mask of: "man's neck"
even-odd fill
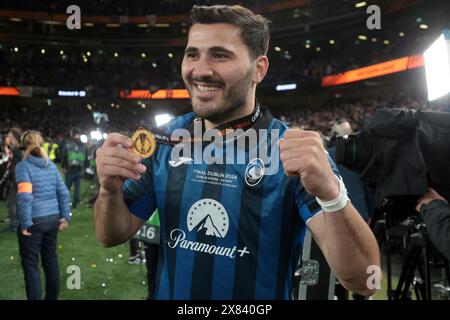
[[[204,120],[205,130],[209,130],[217,127],[225,123],[227,123],[237,119],[242,118],[249,115],[253,112],[255,105],[254,100],[250,100],[253,102],[246,104],[248,105],[244,108],[240,108],[222,120],[220,121],[214,122],[206,119]]]

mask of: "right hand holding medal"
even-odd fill
[[[141,174],[147,171],[146,166],[141,163],[142,157],[135,154],[129,151],[129,147],[135,149],[133,140],[123,135],[116,133],[111,133],[100,148],[96,152],[96,161],[97,171],[101,188],[101,191],[106,191],[109,193],[114,193],[120,191],[124,180],[127,179],[140,179]],[[147,147],[143,149],[149,151]]]

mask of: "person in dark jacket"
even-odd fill
[[[85,168],[87,167],[89,163],[87,149],[80,139],[80,132],[77,128],[71,130],[71,137],[65,141],[62,153],[61,164],[65,174],[65,179],[67,187],[70,191],[73,183],[74,188],[72,208],[76,209],[79,203],[80,193],[80,183],[84,173]]]
[[[46,280],[45,299],[54,300],[58,298],[60,282],[59,268],[56,250],[58,230],[67,229],[70,218],[70,195],[54,163],[48,159],[48,155],[42,147],[44,141],[40,133],[36,131],[26,131],[22,138],[22,144],[25,149],[23,160],[17,164],[15,172],[18,189],[17,197],[19,224],[18,232],[19,248],[24,277],[27,299],[32,300],[41,299],[41,286],[39,270],[39,260],[41,256]]]
[[[5,232],[15,232],[17,228],[17,213],[16,200],[17,186],[15,182],[14,171],[15,173],[15,167],[22,159],[22,152],[20,148],[20,143],[21,129],[17,127],[12,127],[8,133],[8,137],[10,145],[8,146],[10,151],[9,156],[7,167],[8,175],[6,178],[8,187],[8,192],[6,202],[8,209],[10,223],[9,227],[0,231]]]
[[[348,195],[352,203],[365,221],[368,221],[372,214],[374,197],[365,184],[358,173],[350,170],[344,166],[339,164],[336,164],[338,168],[348,192]],[[350,122],[345,119],[340,119],[333,124],[331,134],[337,136],[344,136],[352,134],[353,132]],[[336,159],[336,147],[332,147],[327,149],[331,158],[335,161]]]
[[[418,203],[416,207],[416,211],[419,211],[426,225],[431,241],[440,252],[450,261],[450,206],[448,201],[439,194],[433,188],[428,188],[428,192],[418,200]]]

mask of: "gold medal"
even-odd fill
[[[132,148],[134,153],[139,156],[143,158],[147,158],[151,156],[155,152],[157,144],[154,135],[150,131],[140,128],[132,135],[133,146]]]

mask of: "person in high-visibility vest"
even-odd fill
[[[49,142],[45,142],[43,145],[43,149],[45,150],[47,154],[49,153],[50,145],[50,143]]]
[[[45,151],[46,151],[48,155],[50,160],[55,161],[57,157],[58,148],[59,148],[58,144],[52,142],[51,139],[49,141],[44,143],[43,147]]]
[[[52,161],[56,161],[57,159],[57,155],[59,151],[59,145],[55,143],[52,143],[51,148],[49,154],[49,156]]]

